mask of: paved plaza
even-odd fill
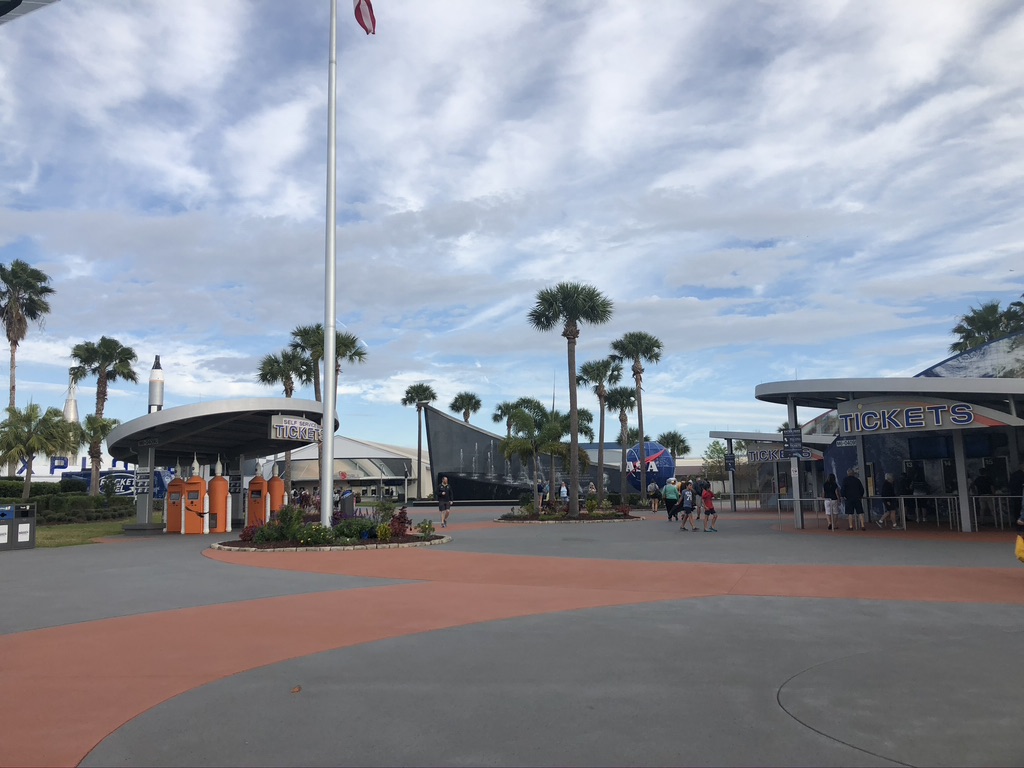
[[[349,765],[535,766],[698,765],[761,766],[1024,766],[1022,649],[1024,645],[1024,568],[1014,559],[1012,532],[792,530],[791,520],[755,513],[722,514],[717,533],[684,533],[662,516],[641,521],[593,524],[511,525],[492,522],[500,508],[455,508],[445,546],[369,551],[250,553],[210,550],[217,537],[118,538],[90,546],[0,553],[1,766],[316,766]],[[417,507],[414,522],[431,513]]]

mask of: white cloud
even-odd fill
[[[591,282],[616,301],[613,322],[581,331],[579,360],[603,357],[611,340],[629,330],[648,330],[665,340],[665,359],[648,369],[647,431],[682,430],[699,456],[710,429],[774,429],[786,414],[752,398],[755,384],[776,379],[915,372],[944,357],[955,317],[985,299],[1013,300],[1024,292],[1020,83],[1024,11],[999,3],[731,3],[480,3],[396,0],[378,8],[378,35],[368,39],[344,14],[339,29],[338,318],[369,344],[367,364],[345,367],[340,386],[344,430],[353,436],[410,446],[415,440],[415,413],[398,405],[406,386],[424,379],[437,389],[442,407],[462,388],[483,398],[482,423],[497,402],[525,395],[550,399],[553,378],[564,409],[567,377],[564,338],[530,329],[525,318],[539,289],[564,279]],[[19,353],[19,398],[63,398],[70,345],[106,334],[135,347],[143,379],[155,353],[164,361],[169,402],[272,393],[253,381],[258,357],[286,346],[291,328],[323,319],[327,12],[264,0],[75,3],[67,0],[0,30],[0,262],[23,257],[52,274],[57,292],[44,329],[32,328]],[[115,385],[110,409],[123,419],[145,410],[145,385]]]

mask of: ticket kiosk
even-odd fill
[[[223,477],[223,468],[219,459],[215,467],[215,475],[208,484],[209,512],[209,532],[224,533],[231,531],[231,499],[229,491],[229,481]]]
[[[183,533],[182,516],[185,485],[185,480],[181,476],[181,469],[179,465],[173,480],[168,484],[165,500],[165,533]]]
[[[194,473],[184,484],[183,508],[184,524],[184,534],[204,534],[209,532],[209,500],[207,494],[207,483],[198,473],[198,466],[194,465]]]
[[[268,483],[261,475],[258,474],[250,481],[246,495],[246,525],[265,525],[269,518],[269,506]]]
[[[279,476],[278,464],[275,462],[273,469],[273,474],[268,482],[269,508],[272,514],[277,512],[285,505],[286,499],[285,483]]]

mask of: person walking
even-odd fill
[[[883,508],[883,514],[876,524],[881,528],[885,529],[887,519],[891,522],[892,528],[895,529],[899,527],[897,522],[898,508],[893,474],[887,472],[884,476],[884,480],[881,487],[880,492]]]
[[[839,486],[834,473],[830,473],[823,486],[824,504],[825,515],[827,520],[827,526],[829,530],[834,530],[838,520],[839,508],[841,503],[839,496]]]
[[[452,490],[447,477],[445,476],[437,490],[437,499],[441,516],[441,528],[446,527],[451,507],[454,501]]]
[[[701,516],[703,509],[703,496],[704,484],[700,475],[693,482],[695,499],[694,516],[694,524],[701,521]]]
[[[665,504],[668,520],[678,520],[678,511],[680,493],[674,477],[668,480],[663,490],[662,494]]]
[[[696,523],[692,516],[695,508],[696,500],[694,489],[694,485],[692,481],[688,481],[685,487],[682,489],[680,497],[680,505],[683,515],[681,521],[680,530],[686,530],[686,522],[690,522],[692,531],[696,531]]]
[[[651,512],[656,515],[660,508],[661,494],[660,490],[656,482],[652,480],[647,487],[647,493],[651,506]]]
[[[841,494],[845,504],[845,511],[848,521],[848,529],[853,530],[856,524],[863,531],[867,529],[863,519],[864,511],[863,505],[864,487],[854,468],[850,468],[841,486]]]
[[[714,494],[710,488],[710,483],[705,483],[704,489],[701,495],[704,509],[704,528],[705,532],[717,532],[716,526],[718,515],[714,505]]]
[[[562,481],[559,490],[559,497],[560,501],[564,503],[568,503],[568,489],[565,481]]]

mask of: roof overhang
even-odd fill
[[[47,5],[57,2],[57,0],[0,0],[0,24],[9,22],[26,14],[39,9]]]
[[[754,395],[758,400],[786,405],[791,399],[796,406],[830,410],[838,407],[840,403],[871,397],[884,397],[901,398],[911,396],[926,396],[939,398],[964,400],[1005,412],[1011,399],[1024,397],[1024,379],[1006,378],[938,378],[909,377],[905,378],[849,378],[785,381],[764,383],[756,386]]]
[[[114,459],[139,463],[141,453],[151,446],[155,451],[155,465],[171,466],[180,462],[191,463],[194,457],[202,464],[213,464],[218,460],[233,459],[238,456],[261,457],[307,444],[271,437],[271,416],[278,415],[297,417],[321,424],[323,415],[321,402],[290,398],[250,398],[208,402],[166,409],[148,414],[120,425],[111,432],[107,440],[107,450]]]
[[[721,431],[710,431],[708,436],[714,439],[729,439],[746,443],[783,443],[784,436],[780,433]],[[803,444],[828,447],[834,440],[836,435],[802,435]]]

